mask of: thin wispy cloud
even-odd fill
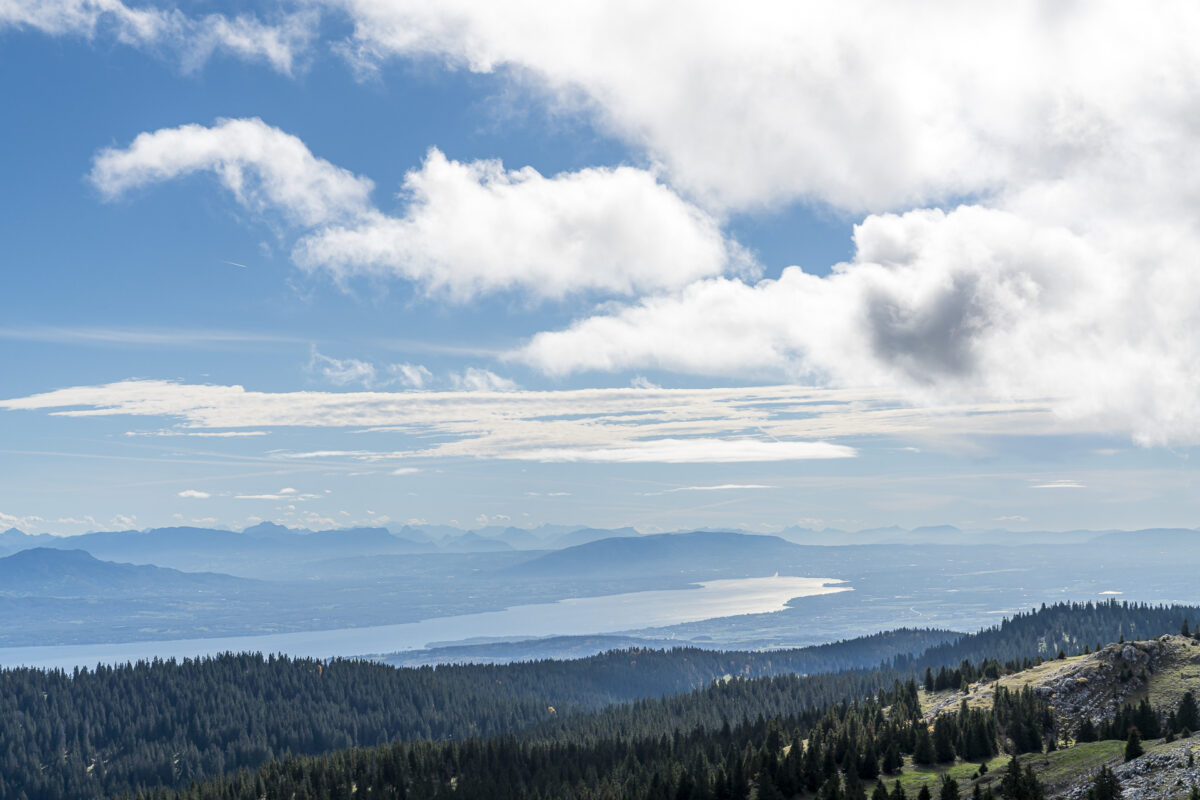
[[[118,0],[99,2],[92,0],[10,0],[0,5],[0,28],[32,29],[49,36],[74,36],[93,40],[100,37],[147,50],[166,50],[172,52],[185,70],[191,71],[199,68],[215,54],[223,54],[249,61],[265,62],[281,73],[291,74],[316,34],[317,16],[312,10],[280,15],[268,23],[250,15],[230,16],[214,13],[203,16],[189,16],[177,9],[162,9],[149,4],[128,5]]]
[[[720,484],[718,485],[690,486],[677,487],[654,492],[644,492],[643,496],[655,496],[683,492],[700,492],[774,489],[778,486],[763,484]]]
[[[0,408],[15,411],[43,410],[62,417],[129,415],[177,419],[185,428],[231,430],[281,427],[367,429],[412,435],[411,450],[380,451],[352,447],[276,454],[281,460],[322,458],[375,461],[438,457],[475,457],[557,462],[703,462],[776,461],[851,457],[856,448],[829,440],[866,436],[911,436],[934,431],[940,436],[1019,430],[1034,432],[1062,431],[1061,423],[1039,403],[1011,403],[923,409],[870,393],[789,386],[687,390],[601,389],[549,391],[371,392],[250,392],[239,386],[196,385],[157,381],[129,381],[68,389],[1,401]]]
[[[288,487],[281,489],[276,492],[253,494],[248,493],[244,494],[235,494],[233,498],[241,500],[259,500],[276,501],[301,502],[319,499],[324,495],[313,493],[302,493],[293,488]]]
[[[264,332],[193,329],[162,329],[85,326],[24,325],[19,327],[0,327],[0,339],[54,343],[90,345],[114,345],[183,348],[207,348],[254,344],[288,344],[302,342],[301,338]]]
[[[1064,479],[1045,482],[1032,485],[1031,488],[1038,489],[1079,489],[1086,488],[1084,484],[1075,480]]]
[[[592,447],[555,447],[511,451],[505,457],[518,460],[549,462],[648,463],[714,463],[763,462],[850,458],[857,454],[853,447],[825,442],[786,442],[751,439],[716,439],[699,437],[688,439],[663,438],[655,440],[631,441],[622,446]]]
[[[188,431],[170,429],[166,430],[142,431],[127,431],[124,435],[128,437],[180,437],[203,438],[238,438],[257,437],[269,435],[269,431]]]

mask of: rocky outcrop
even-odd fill
[[[990,705],[997,685],[1005,685],[1016,692],[1027,685],[1054,708],[1062,733],[1070,735],[1086,717],[1097,724],[1110,717],[1121,707],[1146,689],[1149,682],[1157,673],[1195,660],[1198,649],[1194,641],[1178,636],[1164,636],[1157,639],[1113,644],[1081,658],[1048,662],[1024,673],[1004,678],[997,682],[985,682],[974,685],[967,694],[952,692],[933,697],[926,713],[928,720],[955,710],[964,698],[974,705]]]
[[[1162,639],[1111,645],[1073,664],[1073,668],[1058,674],[1047,684],[1038,688],[1041,694],[1052,703],[1063,728],[1071,732],[1086,717],[1097,723],[1112,716],[1127,700],[1145,687],[1151,674],[1162,665],[1173,646],[1169,636]]]
[[[1194,738],[1184,740],[1172,749],[1147,754],[1132,761],[1113,766],[1113,770],[1121,784],[1123,800],[1169,800],[1173,798],[1187,798],[1193,785],[1200,786],[1200,758],[1195,758],[1189,767],[1189,754],[1200,747]],[[1064,800],[1084,800],[1092,781],[1091,775],[1054,797]]]

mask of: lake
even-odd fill
[[[159,657],[165,659],[213,655],[228,651],[255,651],[321,658],[375,654],[421,649],[433,643],[443,644],[480,637],[501,638],[532,638],[554,635],[589,635],[685,623],[714,618],[783,610],[790,599],[852,590],[836,579],[775,576],[762,578],[717,580],[701,583],[692,588],[647,591],[515,606],[499,611],[450,616],[400,624],[248,636],[117,643],[0,648],[0,665],[72,669],[76,666],[92,666]]]

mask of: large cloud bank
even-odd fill
[[[653,367],[709,375],[810,376],[844,385],[893,385],[915,396],[1052,396],[1063,414],[1099,419],[1146,442],[1200,439],[1200,241],[1195,212],[1200,195],[1200,48],[1200,6],[1177,2],[1146,7],[1119,3],[845,3],[826,5],[700,3],[682,13],[670,3],[492,5],[348,0],[359,58],[434,57],[467,69],[511,75],[559,103],[574,104],[664,166],[672,185],[707,209],[752,210],[797,199],[859,216],[855,258],[823,278],[794,269],[761,284],[714,277],[537,336],[516,356],[554,373]]]
[[[655,165],[653,170],[604,167],[551,177],[486,161],[457,163],[434,151],[405,183],[410,202],[403,214],[388,216],[354,194],[366,179],[347,178],[354,207],[340,218],[303,218],[307,204],[271,191],[271,165],[263,160],[203,162],[244,198],[237,176],[256,169],[268,200],[300,215],[311,228],[295,250],[298,264],[343,278],[363,274],[401,277],[464,300],[484,291],[515,289],[546,299],[581,290],[626,298],[560,331],[542,331],[511,356],[553,373],[654,368],[707,375],[820,380],[843,386],[884,386],[917,398],[1054,398],[1060,414],[1098,421],[1147,443],[1200,440],[1200,237],[1195,210],[1200,199],[1200,6],[1190,3],[845,3],[818,5],[636,2],[478,3],[467,0],[342,0],[325,6],[353,22],[353,34],[338,47],[362,65],[417,57],[510,80],[556,106],[588,115]],[[725,214],[756,212],[792,201],[809,203],[857,219],[854,257],[825,276],[792,268],[766,282],[747,278],[745,254],[720,231]],[[134,165],[113,180],[133,184],[167,176]]]

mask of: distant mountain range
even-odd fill
[[[34,535],[12,528],[0,534],[0,556],[35,547],[84,550],[100,559],[165,566],[189,570],[241,571],[249,558],[260,563],[265,559],[294,563],[355,556],[524,551],[551,550],[612,537],[639,536],[634,528],[611,530],[549,526],[531,530],[493,526],[470,532],[438,525],[425,528],[402,526],[393,531],[379,526],[317,531],[290,528],[271,522],[263,522],[239,532],[187,526],[152,529],[93,532],[74,536]]]
[[[783,575],[844,579],[853,592],[810,598],[778,614],[751,615],[738,621],[674,626],[673,635],[756,647],[817,640],[838,631],[868,632],[894,624],[967,628],[991,619],[997,609],[1016,609],[1063,596],[1094,598],[1118,596],[1150,602],[1195,600],[1194,566],[1200,558],[1200,532],[1184,529],[1056,534],[978,533],[943,527],[906,532],[936,543],[912,543],[897,529],[859,532],[846,546],[812,546],[816,532],[788,531],[788,537],[713,530],[643,535],[631,529],[485,527],[474,531],[421,526],[314,531],[262,523],[240,532],[189,527],[99,532],[72,537],[30,536],[14,529],[0,534],[0,643],[16,645],[252,634],[392,624],[584,597],[681,588],[701,581]]]
[[[156,565],[191,571],[203,570],[247,575],[251,564],[257,570],[359,556],[489,553],[546,553],[541,559],[513,567],[514,573],[560,575],[569,563],[575,573],[599,576],[607,574],[636,575],[660,570],[667,561],[675,565],[675,571],[691,569],[687,564],[713,557],[757,561],[774,553],[797,557],[784,546],[925,545],[956,546],[991,545],[1072,545],[1090,541],[1109,545],[1135,536],[1140,545],[1162,549],[1200,547],[1200,532],[1190,529],[1156,529],[1141,531],[1016,532],[1005,530],[962,530],[949,524],[906,529],[895,526],[850,532],[836,529],[788,528],[775,535],[719,530],[682,531],[671,534],[642,534],[632,527],[615,529],[546,525],[530,529],[507,526],[488,526],[470,531],[444,526],[361,527],[316,531],[263,522],[239,532],[199,527],[183,527],[95,532],[74,536],[32,535],[13,528],[0,534],[0,556],[36,547],[83,550],[102,560]],[[672,536],[680,533],[733,535],[725,551],[700,535],[684,548]],[[607,543],[589,551],[576,549],[601,542]],[[705,543],[700,551],[693,551],[699,541]]]
[[[802,557],[804,548],[775,536],[722,532],[701,531],[697,532],[607,538],[554,551],[510,568],[509,574],[545,578],[584,577],[629,577],[686,573],[712,569],[717,565],[724,571],[754,565],[760,572],[764,565],[782,561],[792,562]]]
[[[257,587],[257,581],[210,573],[189,573],[167,568],[103,561],[82,550],[70,550],[36,547],[0,559],[0,596],[79,597],[123,596],[168,593],[175,596],[191,593],[228,593]]]

